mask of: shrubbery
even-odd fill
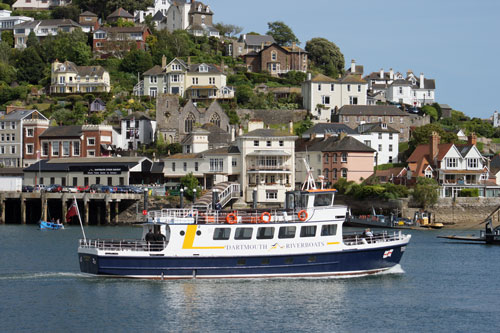
[[[475,188],[465,188],[461,190],[458,196],[461,197],[479,197],[479,189]]]

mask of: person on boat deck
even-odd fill
[[[369,228],[367,228],[364,232],[364,236],[369,237],[373,237],[373,234]]]
[[[60,225],[61,224],[60,219],[57,219],[56,224]]]
[[[155,230],[154,238],[156,245],[156,247],[155,245],[157,251],[161,251],[162,250],[164,246],[164,242],[166,241],[166,237],[159,231],[161,230]]]
[[[152,233],[152,229],[149,229],[148,233],[145,236],[146,243],[147,242],[154,242],[155,240],[155,236],[153,232]]]

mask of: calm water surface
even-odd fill
[[[95,278],[80,275],[77,256],[77,243],[81,235],[80,227],[72,226],[62,231],[39,231],[36,226],[4,225],[0,227],[0,331],[58,332],[77,331],[144,331],[209,332],[213,331],[260,332],[304,331],[323,332],[500,332],[500,294],[498,283],[500,275],[500,247],[471,244],[458,244],[435,238],[440,234],[479,234],[471,231],[409,231],[413,236],[399,268],[392,274],[356,278],[206,281],[149,281]],[[89,238],[135,238],[142,231],[135,227],[87,227],[86,231]]]

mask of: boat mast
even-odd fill
[[[315,190],[316,188],[315,179],[314,181],[313,173],[313,169],[311,168],[310,167],[305,158],[302,158],[303,162],[304,162],[307,174],[306,180],[304,182],[302,186],[302,190]]]

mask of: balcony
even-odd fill
[[[267,165],[265,166],[261,165],[257,165],[253,164],[248,167],[248,171],[291,171],[291,167],[290,166],[282,165]]]

